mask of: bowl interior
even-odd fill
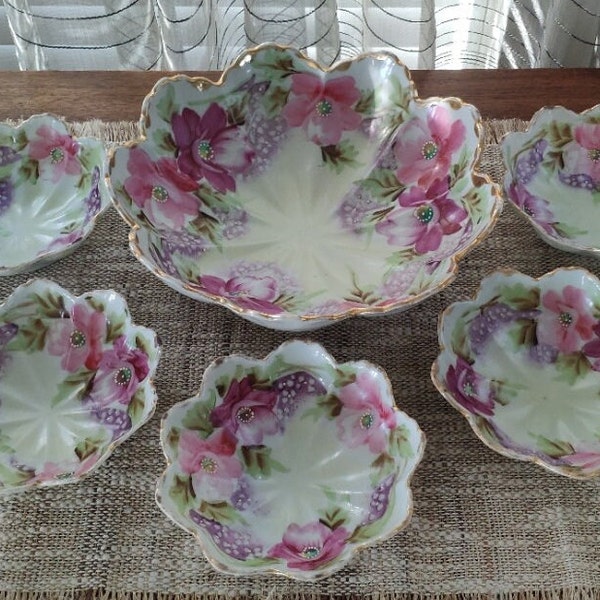
[[[438,262],[462,253],[489,227],[498,202],[489,183],[474,179],[472,171],[479,151],[479,118],[474,109],[455,100],[418,101],[406,69],[390,56],[365,56],[327,73],[289,49],[261,48],[229,70],[219,86],[178,77],[159,83],[143,107],[144,140],[115,151],[111,160],[110,179],[118,207],[128,221],[141,229],[133,234],[132,245],[148,266],[173,285],[205,299],[216,299],[242,311],[254,311],[273,316],[286,313],[307,317],[401,305],[424,288],[438,285],[449,276],[432,275]]]
[[[440,336],[443,350],[434,369],[434,380],[439,389],[454,406],[468,418],[477,433],[488,445],[510,456],[539,462],[557,472],[575,477],[587,477],[600,472],[600,316],[600,283],[590,273],[577,269],[563,269],[537,281],[520,274],[498,274],[484,280],[477,300],[453,304],[444,316]]]
[[[387,379],[371,365],[352,363],[335,367],[328,361],[315,364],[315,352],[305,361],[296,364],[288,360],[298,349],[306,354],[305,344],[291,343],[264,364],[239,358],[228,359],[207,371],[201,394],[171,409],[163,422],[162,443],[170,464],[158,486],[157,499],[164,512],[181,526],[199,536],[209,561],[221,570],[240,574],[271,570],[306,579],[323,576],[344,565],[355,547],[387,537],[407,521],[411,503],[407,480],[421,453],[421,436],[415,423],[394,408]]]
[[[110,451],[149,418],[153,411],[155,399],[150,377],[156,367],[158,352],[152,331],[131,325],[124,301],[113,292],[97,292],[75,299],[57,286],[38,280],[20,287],[0,309],[0,484],[0,491],[8,491],[40,484],[52,484],[75,480],[95,467]]]
[[[36,115],[17,127],[0,126],[0,273],[6,274],[33,267],[36,262],[63,253],[85,237],[92,228],[94,217],[107,205],[108,197],[104,189],[105,152],[100,141],[88,139],[76,140],[71,136],[62,122],[48,115]]]
[[[594,225],[600,217],[600,129],[598,123],[600,108],[596,107],[583,113],[578,114],[560,107],[542,109],[536,114],[527,132],[508,134],[502,144],[507,173],[505,180],[505,190],[508,198],[532,223],[543,237],[566,250],[600,252],[600,231]]]

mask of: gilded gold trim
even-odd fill
[[[470,163],[471,179],[474,189],[489,185],[493,204],[488,224],[465,247],[449,258],[451,266],[446,277],[435,287],[412,296],[408,296],[386,306],[363,306],[350,308],[340,312],[323,315],[305,315],[286,312],[275,315],[257,310],[240,307],[228,299],[197,288],[166,273],[145,259],[137,241],[136,231],[141,228],[120,208],[110,181],[110,173],[114,165],[114,154],[118,148],[112,148],[109,153],[109,167],[107,171],[107,183],[114,205],[121,216],[130,227],[129,246],[135,257],[156,276],[172,288],[194,299],[218,304],[245,318],[278,329],[291,331],[312,329],[328,325],[355,316],[373,316],[398,312],[409,308],[446,288],[457,277],[460,260],[486,237],[494,227],[502,209],[503,199],[500,188],[487,175],[477,172],[484,144],[484,128],[481,116],[476,108],[457,97],[434,97],[420,99],[409,70],[394,54],[385,51],[359,54],[351,59],[337,63],[330,67],[324,67],[300,51],[287,46],[266,42],[244,52],[214,81],[202,76],[193,77],[179,74],[159,79],[142,103],[139,137],[119,145],[119,147],[132,148],[146,140],[146,127],[150,103],[162,87],[172,82],[185,81],[195,86],[199,91],[223,85],[231,72],[251,61],[256,54],[269,48],[290,52],[313,69],[325,73],[348,70],[351,65],[364,60],[378,60],[389,61],[402,70],[408,82],[410,95],[417,106],[426,107],[432,104],[443,102],[456,109],[466,107],[472,109],[475,119],[474,128],[477,145]],[[297,327],[286,325],[286,321],[297,323]]]
[[[513,459],[536,464],[551,472],[579,480],[589,480],[600,476],[600,468],[594,473],[582,473],[575,467],[555,465],[551,465],[538,456],[522,454],[484,436],[476,421],[481,417],[472,413],[455,401],[453,395],[448,388],[439,371],[439,362],[444,353],[452,356],[453,352],[444,346],[442,336],[445,321],[455,309],[456,305],[466,303],[476,306],[479,296],[487,283],[498,276],[510,277],[515,276],[530,280],[532,284],[553,277],[562,272],[579,272],[596,284],[600,293],[600,280],[586,269],[572,266],[573,267],[559,267],[539,277],[531,277],[511,268],[500,268],[492,272],[482,280],[476,293],[469,300],[452,303],[440,313],[438,320],[437,331],[440,350],[432,365],[430,373],[431,380],[438,391],[454,409],[458,411],[467,421],[475,434],[485,445],[499,454]]]
[[[7,488],[0,486],[0,496],[17,494],[28,490],[76,483],[92,475],[108,460],[115,449],[127,440],[153,417],[157,408],[158,398],[155,383],[155,376],[148,377],[148,393],[145,399],[150,405],[150,409],[147,415],[121,437],[110,442],[106,447],[102,454],[89,470],[79,475],[44,481],[36,481],[29,484],[27,479],[21,484]],[[152,329],[142,325],[138,325],[133,322],[128,305],[124,297],[114,290],[92,290],[76,296],[60,285],[55,282],[45,278],[31,278],[15,288],[11,294],[0,303],[0,318],[5,307],[14,296],[21,293],[27,288],[36,283],[60,290],[64,296],[73,302],[98,293],[111,293],[122,302],[125,309],[124,313],[127,324],[136,331],[140,331],[147,335],[152,341],[153,347],[156,353],[156,364],[155,373],[158,368],[162,351],[157,333]]]
[[[159,438],[167,465],[156,482],[155,493],[155,500],[159,508],[168,519],[195,538],[208,562],[216,570],[229,575],[244,576],[281,575],[291,579],[303,581],[316,581],[329,576],[348,565],[360,551],[392,537],[407,527],[414,513],[414,503],[411,485],[415,473],[423,457],[427,438],[415,419],[399,409],[395,401],[391,382],[385,370],[369,361],[351,361],[350,364],[359,364],[367,368],[372,368],[381,374],[386,384],[386,394],[390,398],[393,411],[403,416],[403,420],[413,423],[419,443],[415,450],[415,456],[410,459],[405,477],[395,483],[394,490],[405,485],[407,506],[404,518],[391,530],[378,538],[351,546],[348,558],[339,564],[335,562],[316,575],[304,577],[295,576],[293,572],[282,568],[268,567],[249,567],[247,572],[242,569],[236,571],[216,558],[200,531],[183,523],[165,509],[161,501],[161,492],[168,472],[173,465],[166,449],[166,422],[170,410],[191,404],[200,397],[204,389],[204,377],[207,372],[227,360],[235,359],[258,364],[267,364],[277,354],[290,344],[300,342],[319,351],[325,361],[334,366],[339,365],[320,343],[305,339],[292,339],[284,342],[262,359],[256,359],[240,354],[233,354],[216,358],[206,368],[199,390],[195,395],[174,405],[161,418]]]

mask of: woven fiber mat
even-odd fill
[[[155,417],[115,451],[98,471],[80,483],[31,491],[0,499],[0,600],[49,597],[122,598],[213,598],[318,599],[327,597],[383,599],[450,598],[600,598],[600,479],[585,482],[566,479],[531,464],[507,459],[482,445],[463,418],[436,391],[430,380],[430,367],[438,351],[436,327],[439,313],[450,303],[473,296],[482,278],[499,267],[512,267],[536,277],[559,266],[578,265],[600,274],[599,261],[558,251],[543,243],[507,204],[493,232],[462,261],[457,279],[444,291],[405,312],[390,316],[351,319],[305,335],[272,331],[247,322],[222,308],[194,301],[171,290],[140,265],[128,250],[127,228],[112,207],[104,214],[90,238],[72,255],[36,273],[78,294],[94,289],[112,288],[127,299],[135,322],[156,329],[164,348],[156,379],[159,401]],[[205,367],[216,357],[236,352],[260,358],[291,337],[306,337],[321,343],[339,361],[366,359],[383,367],[389,375],[398,405],[418,422],[428,438],[425,455],[413,479],[414,515],[407,528],[387,541],[361,551],[344,570],[320,582],[304,583],[273,576],[237,578],[216,573],[208,564],[193,537],[170,522],[154,504],[154,486],[165,465],[159,442],[159,418],[174,404],[197,393]],[[479,169],[500,183],[503,172],[497,141],[503,132],[525,126],[517,121],[486,122],[486,146]],[[136,125],[93,122],[72,126],[77,133],[92,134],[111,142],[132,138]],[[0,300],[30,277],[25,274],[0,279]]]

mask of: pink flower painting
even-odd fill
[[[338,437],[349,447],[368,446],[371,452],[378,454],[384,451],[388,443],[390,431],[396,426],[396,416],[392,407],[383,403],[382,396],[377,381],[370,373],[360,372],[353,383],[343,386],[340,390],[338,396],[342,406],[341,412],[336,420]]]
[[[74,372],[84,367],[89,370],[95,370],[98,366],[102,357],[103,346],[107,329],[106,317],[102,312],[94,310],[87,302],[77,302],[72,308],[70,318],[56,320],[49,329],[47,335],[47,347],[49,354],[61,357],[61,367],[68,372]]]
[[[141,147],[134,147],[129,152],[127,167],[130,175],[124,182],[124,188],[134,202],[155,227],[171,229],[182,229],[184,225],[199,214],[199,199],[192,193],[198,189],[198,183],[188,175],[179,171],[175,159],[163,157],[154,161]]]
[[[224,427],[233,433],[245,445],[258,445],[262,443],[265,435],[277,433],[279,426],[278,421],[274,411],[278,393],[272,388],[262,389],[255,386],[255,377],[247,376],[239,380],[233,379],[221,404],[214,408],[210,415],[211,423],[216,427]]]
[[[436,179],[445,179],[448,175],[453,160],[453,156],[463,143],[466,136],[465,126],[459,118],[453,118],[450,110],[441,105],[434,105],[428,109],[426,119],[415,117],[399,128],[394,145],[394,152],[397,162],[397,177],[405,185],[417,185],[427,189]]]
[[[600,452],[596,450],[581,450],[569,455],[563,456],[562,459],[568,465],[579,468],[584,474],[593,474],[600,471]]]
[[[574,129],[573,134],[574,140],[564,146],[563,152],[564,170],[571,174],[581,174],[588,175],[596,185],[600,185],[600,124],[588,123],[577,125]]]
[[[52,174],[51,178],[53,182],[58,181],[62,175],[78,175],[81,171],[81,166],[77,156],[80,148],[79,144],[70,135],[61,133],[57,131],[48,125],[42,125],[36,132],[36,137],[30,141],[29,148],[29,153],[32,158],[50,165]]]
[[[591,310],[584,291],[572,285],[568,285],[563,288],[562,293],[550,289],[542,295],[541,302],[543,309],[539,317],[536,331],[539,344],[546,344],[555,348],[564,353],[570,353],[580,350],[583,344],[593,337],[593,331],[596,321],[591,314]]]
[[[342,526],[332,530],[319,521],[315,521],[301,526],[293,523],[288,526],[280,542],[271,548],[268,553],[270,557],[284,559],[288,568],[306,571],[315,569],[333,560],[344,550],[348,533]]]
[[[236,449],[236,441],[230,432],[224,429],[218,429],[205,439],[199,436],[197,432],[189,430],[184,430],[179,439],[179,462],[183,472],[191,475],[196,493],[207,499],[229,498],[237,487],[237,479],[242,475],[242,465],[235,455]]]
[[[200,277],[199,282],[207,293],[226,298],[242,308],[270,314],[278,314],[284,311],[276,302],[280,296],[279,285],[275,278],[266,274],[250,274],[248,275],[239,275],[225,279],[216,276],[206,275]]]
[[[600,371],[600,322],[597,322],[593,327],[594,338],[583,345],[582,351],[587,357],[593,370]]]
[[[282,112],[289,126],[303,128],[308,138],[313,142],[321,146],[334,145],[340,142],[343,132],[356,130],[360,127],[362,120],[361,115],[355,111],[353,107],[360,97],[360,92],[353,78],[349,76],[338,77],[325,81],[319,76],[308,73],[297,73],[292,75],[292,81],[289,99]]]
[[[177,147],[177,163],[181,172],[198,181],[204,179],[219,192],[236,191],[235,176],[247,172],[251,165],[254,154],[240,126],[228,124],[226,111],[216,103],[212,103],[204,113],[200,114],[189,108],[184,108],[180,114],[175,114],[172,118],[171,124],[175,143]]]
[[[508,195],[510,200],[542,228],[547,233],[551,235],[555,235],[555,231],[552,225],[556,220],[550,209],[548,201],[541,197],[531,194],[523,183],[516,182],[512,182],[508,189]]]
[[[420,255],[438,249],[442,242],[443,236],[452,234],[461,230],[462,224],[468,216],[466,210],[447,196],[448,192],[448,179],[444,178],[433,182],[427,189],[412,187],[400,195],[397,202],[402,207],[392,211],[380,222],[376,226],[376,231],[386,237],[389,244],[399,247],[414,246],[415,251]]]
[[[90,393],[90,398],[97,406],[106,406],[115,402],[126,405],[128,404],[141,383],[149,373],[148,358],[146,354],[137,348],[130,348],[124,336],[120,336],[115,342],[112,348],[102,354]]]
[[[456,365],[450,365],[446,374],[446,384],[454,399],[472,414],[479,414],[485,416],[494,416],[494,402],[495,396],[489,382],[479,375],[467,361],[463,357],[458,357]]]

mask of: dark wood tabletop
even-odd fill
[[[439,96],[455,96],[475,105],[484,118],[518,118],[529,119],[541,106],[562,105],[576,111],[585,110],[600,102],[600,69],[536,69],[532,70],[463,70],[459,71],[439,70],[414,70],[412,74],[420,97]],[[0,72],[1,84],[0,119],[27,117],[34,113],[51,112],[73,122],[96,118],[107,121],[138,119],[142,100],[159,78],[174,74],[162,72],[53,72]],[[187,73],[205,76],[217,80],[220,73]]]

